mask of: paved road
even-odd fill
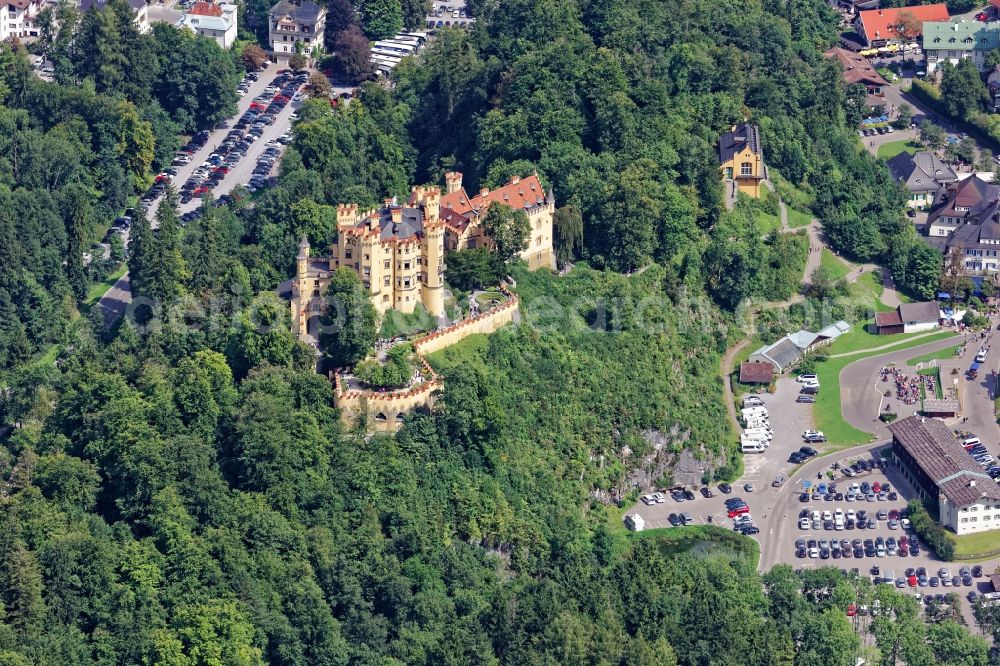
[[[178,189],[224,140],[232,125],[249,107],[252,102],[271,83],[280,67],[272,62],[261,72],[257,81],[252,83],[247,94],[238,100],[238,111],[235,117],[212,131],[206,144],[193,154],[190,164],[177,167],[177,175],[173,182]],[[292,101],[277,116],[275,122],[266,128],[261,138],[254,142],[244,157],[212,192],[217,197],[229,192],[238,185],[248,182],[259,157],[268,141],[276,138],[288,130],[291,123],[291,114],[300,104]],[[98,305],[105,319],[106,326],[110,327],[125,311],[131,300],[127,273],[110,289],[101,298]],[[159,197],[152,202],[148,212],[151,224],[155,228],[155,212],[163,197]],[[181,214],[194,210],[200,205],[200,199],[193,199],[179,208]]]
[[[113,323],[124,314],[131,300],[131,296],[129,280],[129,276],[127,272],[106,292],[98,302],[97,306],[103,316],[106,328],[110,328]]]
[[[874,433],[878,439],[886,439],[890,436],[886,424],[878,419],[882,394],[891,388],[890,384],[875,381],[880,368],[889,363],[894,363],[898,366],[903,366],[906,360],[930,352],[955,346],[958,341],[955,337],[901,350],[892,351],[862,359],[848,365],[842,369],[839,379],[840,384],[841,408],[844,419],[854,427],[867,432]],[[909,417],[912,413],[900,413],[899,418]],[[916,410],[920,405],[916,405],[911,408]]]

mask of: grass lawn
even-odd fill
[[[811,218],[810,214],[799,211],[786,205],[786,208],[789,228],[799,228],[807,226],[811,222]]]
[[[869,334],[856,327],[835,341],[829,348],[830,353],[851,353],[851,355],[837,358],[830,358],[817,364],[816,372],[823,388],[818,395],[813,412],[817,429],[823,431],[828,439],[826,449],[830,452],[871,441],[871,433],[865,432],[853,427],[843,419],[841,408],[839,376],[844,367],[860,359],[896,350],[920,345],[953,336],[952,332],[944,332],[917,339],[913,339],[914,333],[899,340],[898,345],[886,350],[872,350],[886,343],[885,337]]]
[[[86,301],[81,305],[80,309],[86,311],[95,305],[100,299],[127,271],[127,264],[124,263],[105,279],[99,282],[94,283],[89,289]]]
[[[916,152],[920,149],[920,145],[913,141],[909,140],[899,140],[882,144],[877,151],[877,156],[882,159],[889,159],[903,152],[912,154]]]
[[[502,299],[502,297],[500,293],[494,290],[489,290],[476,295],[476,302],[482,309],[486,309]]]
[[[777,193],[787,206],[793,207],[800,210],[809,210],[813,203],[814,198],[812,194],[796,186],[787,180],[774,168],[769,168],[769,175]]]
[[[838,281],[844,278],[850,271],[850,267],[842,260],[824,247],[821,254],[821,268],[827,269],[829,277],[834,281]]]
[[[956,543],[955,554],[957,560],[965,560],[988,559],[994,556],[1000,549],[1000,530],[992,530],[959,536],[951,536]]]
[[[887,336],[881,336],[868,332],[867,327],[873,322],[869,321],[864,324],[855,324],[851,330],[837,338],[824,352],[829,355],[862,353],[861,352],[886,345],[890,345],[894,348],[917,337],[926,333],[915,333]],[[920,338],[921,344],[946,337],[952,333],[943,332],[939,334]],[[858,358],[861,356],[852,356],[848,358]]]
[[[954,347],[950,347],[945,349],[915,357],[906,361],[906,365],[913,366],[933,360],[947,360],[954,357],[956,350],[960,349],[961,345],[957,345]]]
[[[761,234],[769,234],[775,231],[780,230],[781,226],[780,217],[761,212],[762,213],[757,213],[756,218],[758,229]]]

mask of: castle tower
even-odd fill
[[[445,225],[439,219],[434,222],[424,225],[424,235],[421,245],[421,251],[425,273],[425,278],[421,287],[421,299],[424,306],[430,314],[437,317],[444,314],[443,295],[444,280],[443,276],[444,266],[444,243]]]
[[[296,262],[296,278],[294,284],[292,299],[292,318],[293,332],[301,339],[307,334],[308,323],[307,316],[308,304],[311,298],[312,291],[309,284],[308,275],[310,252],[310,245],[307,238],[304,234],[299,244],[299,250]]]
[[[446,193],[449,194],[459,191],[462,187],[463,174],[460,172],[447,172],[445,175]]]
[[[425,223],[433,224],[439,221],[440,201],[440,188],[436,187],[429,187],[424,191],[423,196],[424,218]]]
[[[299,251],[297,257],[297,277],[300,279],[304,278],[308,269],[308,262],[310,254],[310,245],[307,236],[304,234],[301,239],[299,245]]]

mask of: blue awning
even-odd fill
[[[974,371],[978,371],[981,365],[979,362],[973,362],[971,366],[970,367],[970,372]]]

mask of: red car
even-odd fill
[[[274,97],[274,101],[278,101],[287,103],[288,102],[290,98],[284,95],[279,94]]]
[[[216,169],[215,169],[213,173],[221,175],[225,175],[229,173],[229,168],[227,167],[220,167]]]
[[[917,577],[912,575],[907,578],[907,584],[911,587],[916,587],[917,585]]]
[[[749,507],[745,505],[733,509],[728,512],[728,517],[731,519],[741,515],[750,513]]]
[[[192,193],[192,195],[196,197],[207,192],[209,192],[209,188],[204,186],[203,186],[196,188]]]
[[[979,12],[975,17],[976,20],[982,22],[988,22],[989,20],[989,15],[985,12]]]
[[[898,511],[894,509],[895,510],[890,510],[888,514],[888,518],[891,520],[898,520],[899,518],[899,513]]]

